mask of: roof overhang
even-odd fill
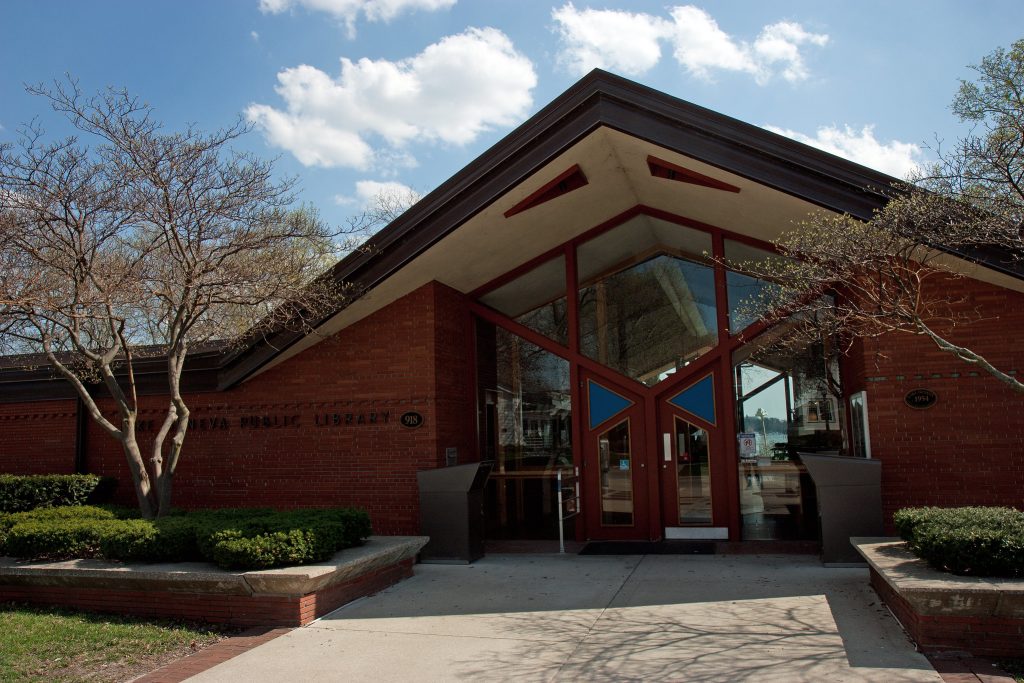
[[[221,388],[230,387],[284,361],[434,279],[467,293],[573,237],[626,212],[660,211],[757,239],[770,240],[816,210],[842,212],[867,220],[898,181],[879,172],[596,69],[369,240],[365,247],[336,264],[331,276],[363,293],[320,324],[316,334],[282,332],[222,357],[216,384]],[[954,259],[978,279],[1024,291],[1020,273],[975,257],[972,262]],[[587,182],[567,193],[524,210],[517,209],[576,167]],[[704,183],[677,182],[653,175],[648,162],[653,156],[684,173],[708,180]]]
[[[868,219],[899,181],[879,172],[596,69],[374,237],[365,251],[341,261],[333,271],[337,279],[353,283],[366,293],[321,324],[317,335],[287,335],[241,355],[222,375],[222,384],[230,385],[277,364],[433,280],[467,293],[588,229],[638,207],[662,211],[768,242],[815,211],[826,210]],[[505,215],[576,166],[588,180],[586,185],[530,209]],[[674,182],[652,176],[648,161],[651,156],[738,189],[732,193],[704,185]],[[958,267],[977,279],[1024,291],[1019,273],[956,259]]]

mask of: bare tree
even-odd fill
[[[767,258],[757,262],[728,263],[731,267],[772,283],[744,302],[748,312],[771,324],[789,320],[790,339],[801,343],[814,338],[864,338],[896,333],[917,335],[931,340],[938,348],[986,372],[1015,391],[1024,394],[1024,383],[959,340],[956,329],[982,319],[984,313],[958,292],[957,282],[966,276],[954,258],[1000,260],[1003,267],[1019,267],[1024,248],[1021,230],[1024,225],[1024,43],[1021,39],[1008,50],[996,49],[975,68],[976,82],[962,82],[951,109],[975,128],[929,171],[896,188],[888,188],[889,201],[866,222],[847,215],[820,213],[778,238],[775,244],[783,258]]]
[[[189,350],[233,343],[288,326],[309,327],[334,308],[345,292],[329,278],[320,276],[327,255],[336,250],[337,237],[308,206],[293,210],[293,181],[274,179],[272,164],[229,147],[247,130],[242,123],[207,134],[191,126],[180,132],[166,132],[148,106],[126,92],[110,89],[93,96],[84,95],[75,81],[28,88],[65,116],[81,134],[49,143],[37,124],[22,126],[17,142],[0,145],[0,353],[35,351],[74,387],[92,418],[124,447],[142,514],[150,518],[170,511],[173,481],[189,425],[189,410],[181,390],[182,373]],[[166,358],[167,406],[145,458],[135,435],[140,404],[134,366],[143,356]],[[117,418],[105,416],[92,389],[100,383],[116,404]]]
[[[341,245],[343,250],[348,251],[359,248],[366,239],[396,219],[421,199],[421,194],[410,188],[396,185],[393,187],[385,186],[363,206],[361,210],[347,219],[346,233],[349,238]]]

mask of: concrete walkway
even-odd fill
[[[538,680],[634,681],[669,680],[702,681],[942,681],[925,658],[917,653],[868,585],[866,569],[824,569],[815,558],[803,556],[623,556],[491,555],[470,566],[416,565],[416,576],[215,667],[189,680],[200,682],[357,681]]]

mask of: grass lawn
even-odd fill
[[[211,644],[238,630],[207,625],[198,625],[111,615],[103,615],[53,608],[8,604],[0,604],[0,681],[125,681],[145,673],[165,663]]]

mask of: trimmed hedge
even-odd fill
[[[243,509],[181,513],[155,520],[125,519],[122,511],[84,506],[46,509],[0,516],[0,554],[33,559],[65,559],[91,557],[140,562],[211,561],[226,569],[252,569],[310,563],[327,559],[340,550],[361,544],[372,532],[369,517],[365,511],[350,509],[329,509],[276,512],[268,509]]]
[[[113,478],[82,474],[64,475],[18,475],[0,474],[0,513],[20,512],[41,508],[64,506],[76,506],[108,501],[117,482]]]
[[[1004,577],[1024,577],[1024,513],[1011,508],[999,507],[976,507],[946,508],[926,507],[902,509],[894,514],[894,524],[912,552],[937,569],[960,575]]]

